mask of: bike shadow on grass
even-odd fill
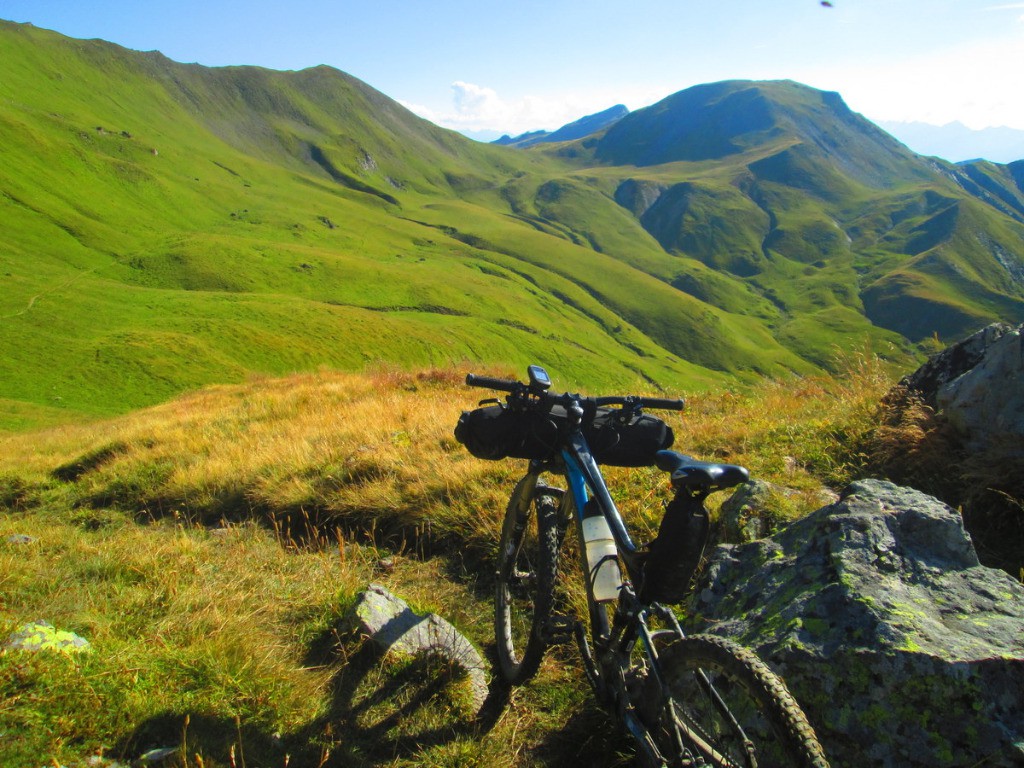
[[[507,705],[509,693],[507,687],[491,682],[486,700],[478,712],[473,712],[470,687],[463,671],[446,659],[424,653],[410,657],[387,653],[365,642],[356,652],[347,656],[333,678],[331,702],[328,711],[293,736],[294,741],[305,745],[303,764],[322,765],[326,768],[361,765],[371,766],[425,755],[436,749],[463,742],[469,750],[495,725]],[[315,643],[307,663],[323,662],[332,656],[338,660],[337,640],[324,638],[322,645],[334,646],[327,658]]]
[[[314,768],[340,768],[344,766],[373,766],[426,756],[436,750],[458,749],[460,741],[469,753],[493,727],[508,704],[509,688],[493,681],[483,707],[474,714],[468,704],[465,676],[451,664],[434,656],[403,657],[385,652],[366,642],[350,653],[335,632],[327,632],[312,644],[304,661],[305,665],[334,668],[329,703],[323,714],[291,733],[280,734],[230,718],[167,711],[146,720],[112,750],[123,760],[137,760],[148,753],[164,752],[164,763],[184,766],[221,765],[310,766]]]

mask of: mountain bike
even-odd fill
[[[643,409],[682,410],[682,400],[628,396],[592,397],[550,391],[551,380],[542,367],[530,366],[526,383],[469,374],[466,384],[507,393],[505,401],[487,400],[461,416],[455,435],[478,458],[528,458],[528,469],[511,494],[503,522],[497,563],[494,619],[498,666],[508,684],[523,684],[535,675],[550,644],[575,640],[587,678],[601,704],[618,717],[635,740],[641,761],[650,766],[793,766],[827,768],[827,760],[808,720],[783,682],[753,651],[714,635],[686,635],[668,604],[683,599],[699,566],[708,536],[707,495],[746,482],[748,470],[735,465],[702,462],[670,449],[673,431]],[[599,463],[624,466],[654,465],[669,473],[675,497],[667,504],[656,538],[645,546],[636,546],[602,476]],[[572,610],[572,580],[561,572],[560,556],[569,549],[566,535],[575,540],[586,609]]]

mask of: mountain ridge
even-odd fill
[[[880,126],[922,155],[939,157],[955,163],[983,160],[1004,164],[1010,164],[1024,159],[1024,130],[1006,127],[991,127],[974,130],[957,121],[938,125],[917,121],[878,121]]]
[[[528,132],[512,137],[507,134],[490,143],[498,145],[523,148],[540,143],[555,143],[580,139],[607,128],[629,114],[629,110],[621,103],[600,112],[585,116],[569,123],[551,132],[541,130]]]
[[[370,86],[327,66],[291,73],[247,67],[209,69],[96,41],[73,41],[48,31],[0,22],[0,212],[7,224],[0,246],[0,320],[8,331],[0,342],[0,425],[5,412],[106,413],[149,404],[202,384],[322,366],[356,369],[372,364],[436,365],[473,360],[486,367],[544,363],[582,389],[628,386],[654,390],[707,387],[755,376],[811,373],[834,365],[835,348],[870,343],[898,364],[919,355],[936,333],[949,338],[993,318],[1024,319],[1021,169],[984,163],[959,166],[919,157],[847,109],[841,98],[794,83],[734,81],[688,89],[579,138],[518,148],[483,145],[424,121]],[[910,319],[900,306],[925,308]]]

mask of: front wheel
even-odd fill
[[[558,558],[559,538],[557,522],[561,491],[538,484],[525,502],[521,499],[521,488],[514,493],[506,513],[499,548],[495,606],[495,629],[498,663],[503,677],[509,684],[521,684],[531,678],[537,671],[548,644],[548,624],[552,611]]]
[[[697,635],[676,640],[658,652],[663,684],[655,674],[648,674],[641,707],[646,723],[669,766],[688,765],[696,756],[713,766],[828,768],[827,760],[805,715],[782,681],[751,651],[723,638],[707,635]]]

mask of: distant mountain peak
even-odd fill
[[[992,127],[974,130],[957,121],[940,126],[921,122],[882,121],[880,125],[913,150],[922,155],[940,157],[951,162],[963,162],[981,158],[1000,163],[1007,163],[1024,159],[1024,130],[1005,127]]]
[[[730,80],[690,87],[646,108],[634,111],[614,124],[593,146],[593,157],[600,162],[615,165],[653,166],[676,162],[720,161],[750,153],[779,155],[779,163],[763,163],[765,171],[795,173],[796,166],[830,168],[853,181],[875,187],[885,187],[899,179],[916,178],[923,172],[913,162],[915,155],[870,121],[850,109],[838,93],[823,91],[791,81],[756,81]]]
[[[522,148],[541,143],[549,143],[578,140],[607,128],[614,124],[629,114],[629,110],[624,105],[620,104],[600,112],[589,115],[567,124],[552,132],[542,131],[534,131],[521,134],[515,137],[503,136],[491,143]]]

